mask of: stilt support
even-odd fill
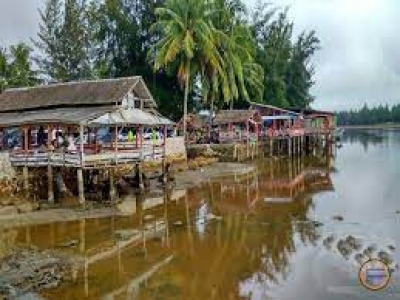
[[[78,169],[77,172],[77,178],[78,188],[79,196],[79,200],[81,204],[85,204],[84,186],[83,170],[82,169]]]
[[[29,194],[29,175],[28,168],[29,167],[25,166],[23,168],[23,184],[24,190],[27,195]]]
[[[51,165],[48,165],[47,169],[48,185],[48,202],[50,203],[54,203],[54,182],[53,173],[53,169]]]

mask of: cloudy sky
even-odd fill
[[[322,49],[315,58],[316,74],[315,78],[316,84],[313,90],[316,100],[313,107],[324,109],[332,109],[355,108],[360,107],[365,103],[372,105],[379,103],[400,103],[400,40],[398,31],[400,27],[400,0],[274,0],[275,4],[290,5],[290,16],[294,20],[297,32],[314,29],[321,40]],[[0,0],[0,45],[7,45],[21,41],[29,42],[29,37],[36,37],[38,18],[37,9],[43,4],[44,0]],[[253,3],[257,0],[245,0],[249,3]]]

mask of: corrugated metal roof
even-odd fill
[[[105,106],[101,107],[97,106],[95,107],[59,108],[55,109],[34,110],[32,111],[5,113],[0,113],[0,127],[8,127],[26,125],[49,124],[80,124],[94,126],[110,126],[115,125],[122,126],[131,124],[146,125],[169,125],[174,123],[163,116],[153,114],[137,109],[131,108],[127,109],[117,108],[114,106]]]
[[[115,110],[115,107],[106,106],[104,107],[90,107],[68,108],[47,109],[7,113],[0,113],[0,127],[7,127],[25,125],[47,124],[51,123],[74,124],[80,124],[89,120],[96,118],[109,112]]]
[[[84,81],[55,84],[24,88],[9,89],[0,94],[0,112],[30,110],[43,108],[90,105],[105,105],[120,104],[127,94],[132,90],[136,97],[145,101],[147,107],[153,107],[157,105],[143,80],[140,76],[132,77],[90,81]]]

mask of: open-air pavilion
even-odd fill
[[[49,200],[53,201],[52,180],[52,166],[77,168],[80,198],[84,201],[83,180],[82,171],[86,169],[101,168],[110,168],[129,163],[138,163],[148,160],[162,160],[165,156],[165,148],[167,127],[174,125],[171,121],[158,114],[156,110],[156,104],[141,77],[131,77],[116,79],[65,83],[26,88],[10,89],[0,94],[0,129],[2,133],[2,148],[9,151],[11,163],[14,167],[23,167],[26,189],[28,185],[28,167],[48,167],[49,189]],[[15,142],[10,144],[8,140],[8,132],[20,132],[14,135]]]

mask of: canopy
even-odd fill
[[[118,109],[114,111],[107,113],[88,122],[89,125],[95,125],[99,126],[106,125],[121,125],[119,126],[136,124],[139,125],[147,125],[151,126],[164,125],[170,125],[174,123],[165,117],[154,115],[142,110],[134,108],[128,108],[126,109]]]
[[[298,115],[294,115],[286,114],[285,115],[281,115],[267,116],[262,116],[262,120],[264,121],[271,120],[283,120],[296,119],[300,117]]]

